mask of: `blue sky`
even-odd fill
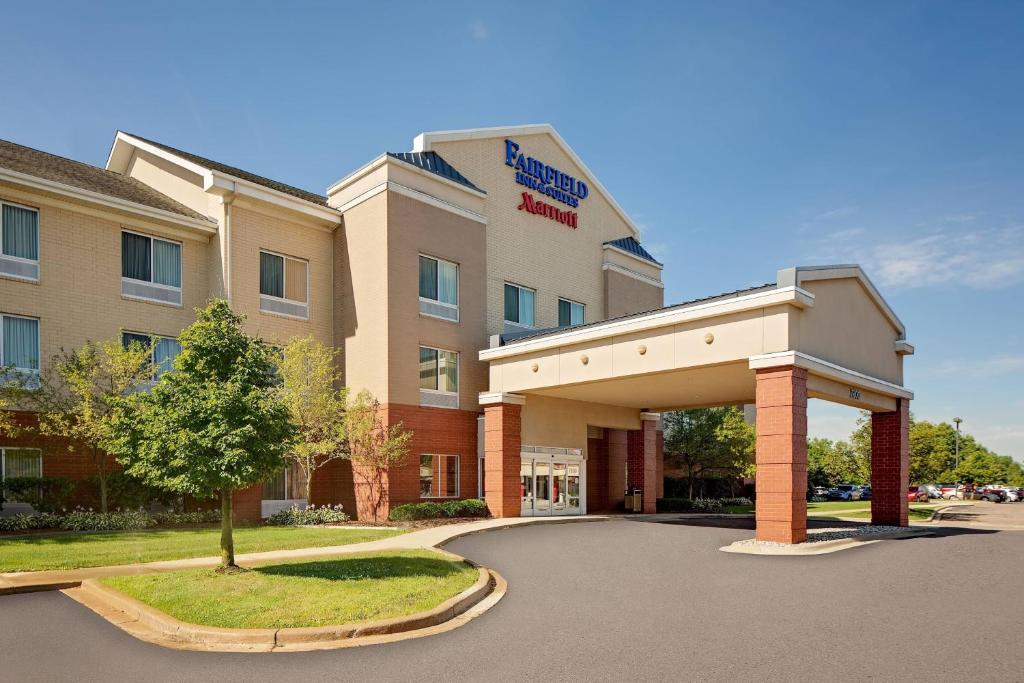
[[[280,3],[71,3],[16,3],[5,9],[5,65],[0,70],[0,137],[101,165],[118,127],[319,192],[381,152],[408,150],[414,134],[426,130],[547,122],[553,123],[642,228],[644,241],[665,263],[666,301],[673,302],[772,280],[782,266],[860,262],[905,322],[918,353],[907,362],[906,382],[918,395],[912,407],[917,417],[936,420],[964,417],[964,428],[1001,453],[1024,459],[1024,92],[1024,4],[1008,2],[928,2],[678,3]],[[813,402],[811,433],[837,438],[849,433],[857,412]]]

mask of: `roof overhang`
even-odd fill
[[[636,238],[640,238],[640,230],[625,211],[578,155],[560,135],[550,123],[513,126],[493,127],[427,132],[421,133],[414,138],[412,151],[419,152],[432,151],[434,144],[455,141],[508,137],[520,135],[550,135],[564,153],[577,165],[593,186],[599,190]]]
[[[340,224],[340,213],[334,209],[316,204],[294,196],[235,176],[218,170],[211,169],[126,133],[118,130],[108,158],[106,168],[117,173],[125,174],[136,148],[177,165],[202,177],[204,190],[212,194],[223,196],[230,194],[247,197],[259,201],[334,225]]]
[[[879,292],[870,279],[858,264],[845,264],[843,265],[833,265],[789,268],[778,271],[777,276],[777,282],[779,286],[800,286],[803,282],[819,280],[842,279],[851,278],[857,280],[878,307],[900,333],[901,339],[905,334],[905,326]],[[910,346],[910,354],[914,348]]]
[[[187,216],[96,192],[6,169],[0,169],[0,180],[31,189],[57,195],[85,203],[132,214],[147,219],[167,223],[193,231],[209,235],[216,233],[218,224],[212,220]]]

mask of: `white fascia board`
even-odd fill
[[[625,211],[590,169],[554,128],[550,123],[502,127],[479,128],[419,133],[413,140],[413,152],[431,151],[433,144],[441,142],[514,136],[519,135],[549,134],[570,158],[589,179],[590,183],[600,191],[632,232],[634,237],[639,239],[640,231]]]
[[[488,218],[482,214],[444,200],[414,188],[409,187],[393,181],[387,181],[387,189],[394,192],[451,212],[473,221],[486,225],[488,222]]]
[[[636,260],[648,266],[655,267],[662,271],[664,267],[663,263],[648,260],[619,247],[611,244],[604,244],[602,249],[606,250],[613,251]]]
[[[913,399],[914,393],[901,386],[800,352],[792,350],[751,356],[748,360],[748,367],[753,370],[784,366],[794,366],[802,368],[814,374],[896,398]]]
[[[664,285],[660,280],[619,265],[614,263],[606,263],[602,263],[602,270],[610,270],[638,280],[645,283],[659,288],[664,289]]]
[[[124,145],[141,149],[158,157],[171,162],[201,176],[206,176],[211,170],[193,162],[171,153],[166,150],[118,130],[108,158],[106,168],[117,173],[124,174],[131,155],[123,153],[125,151]]]
[[[915,352],[915,346],[904,340],[896,340],[894,345],[896,353],[900,355],[913,355]]]
[[[796,287],[787,287],[756,292],[746,295],[678,308],[663,309],[644,315],[613,320],[546,336],[533,340],[529,339],[478,352],[480,360],[487,361],[505,358],[628,334],[746,311],[781,305],[791,305],[801,309],[814,305],[814,297],[811,293]]]
[[[524,405],[526,401],[525,396],[518,394],[499,392],[480,392],[478,400],[480,405],[510,404],[519,405]]]
[[[217,230],[217,224],[214,220],[196,218],[140,204],[108,195],[25,174],[7,169],[0,169],[0,180],[38,190],[53,192],[60,195],[95,204],[132,213],[147,218],[170,222],[194,230],[213,235]]]

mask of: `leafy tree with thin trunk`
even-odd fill
[[[123,408],[114,424],[113,448],[128,474],[156,487],[199,498],[219,496],[221,503],[221,569],[235,568],[232,517],[232,493],[265,480],[284,467],[284,455],[291,447],[294,431],[287,408],[276,395],[272,351],[262,342],[243,331],[243,318],[232,311],[225,300],[213,300],[206,308],[196,310],[197,320],[179,335],[181,351],[174,361],[173,371],[164,373],[151,392],[136,394],[125,399]]]
[[[381,511],[387,502],[385,479],[390,468],[403,466],[407,461],[409,454],[409,442],[413,434],[400,423],[388,426],[382,422],[380,402],[364,389],[349,404],[346,416],[346,428],[349,445],[349,451],[353,464],[354,475],[362,478],[369,489],[370,501],[374,521],[380,521]]]
[[[89,342],[71,351],[60,350],[40,377],[22,377],[17,403],[36,414],[37,421],[34,425],[21,427],[25,431],[36,431],[39,435],[58,439],[66,443],[69,450],[85,452],[96,471],[101,512],[108,511],[108,480],[115,463],[109,449],[112,437],[112,424],[117,418],[123,398],[152,380],[154,369],[149,349],[136,342],[125,348],[117,339],[100,342]]]
[[[755,436],[753,426],[745,422],[742,411],[732,406],[717,408],[703,408],[665,413],[665,454],[667,462],[681,467],[686,473],[689,489],[688,498],[693,499],[696,484],[709,477],[734,478],[751,472],[754,459]]]
[[[285,455],[286,460],[302,471],[305,481],[305,499],[310,503],[313,478],[317,470],[334,460],[349,457],[349,443],[346,425],[348,390],[342,385],[337,361],[340,351],[326,346],[310,337],[291,339],[277,355],[278,397],[287,408],[296,431],[296,438],[293,446]]]

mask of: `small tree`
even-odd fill
[[[386,490],[383,479],[391,468],[405,465],[409,452],[408,444],[413,433],[405,429],[401,423],[385,427],[381,418],[380,402],[365,390],[360,392],[347,408],[346,423],[350,456],[354,464],[359,466],[369,488],[374,521],[379,521],[381,509],[386,501]]]
[[[69,352],[63,350],[53,358],[49,367],[38,379],[23,377],[16,402],[37,414],[37,423],[32,428],[43,436],[64,440],[72,451],[79,449],[87,454],[95,470],[98,485],[101,511],[108,512],[108,479],[115,462],[109,451],[112,425],[124,397],[152,379],[154,370],[149,350],[136,342],[126,348],[116,340],[100,342],[87,342],[82,346]]]
[[[128,473],[151,485],[204,499],[218,494],[221,501],[221,568],[235,568],[232,517],[232,492],[267,479],[284,465],[283,455],[290,449],[293,433],[287,409],[275,395],[271,352],[262,342],[246,334],[242,328],[243,318],[232,311],[225,300],[214,300],[204,309],[197,309],[197,320],[180,334],[181,351],[174,362],[173,372],[165,373],[151,392],[130,396],[114,425],[114,449]]]
[[[710,475],[732,478],[747,473],[753,464],[754,444],[754,427],[744,421],[742,411],[735,407],[693,409],[665,414],[665,447],[666,457],[679,465],[686,471],[689,489],[688,497],[693,499],[695,482]]]
[[[278,356],[277,369],[279,384],[277,390],[278,397],[288,410],[297,433],[295,443],[285,457],[305,474],[305,499],[310,501],[314,473],[331,461],[350,456],[346,424],[348,390],[342,386],[336,362],[340,351],[326,346],[309,337],[292,339]]]

